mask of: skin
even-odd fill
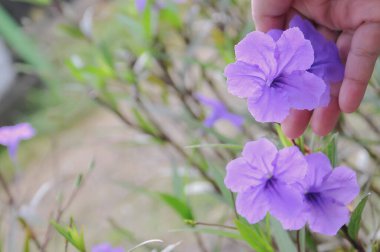
[[[313,131],[320,136],[324,136],[333,130],[341,112],[348,113],[354,112],[359,106],[362,100],[370,78],[372,74],[376,60],[380,53],[380,0],[252,0],[252,12],[254,21],[258,30],[265,32],[271,29],[285,29],[288,22],[293,15],[297,13],[311,20],[325,37],[336,42],[342,61],[345,65],[345,74],[343,82],[332,85],[331,98],[330,104],[324,108],[319,108],[313,111],[301,111],[293,110],[282,124],[283,131],[289,138],[297,138],[304,132],[310,122]]]

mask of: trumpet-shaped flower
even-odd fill
[[[97,246],[92,247],[91,252],[123,252],[126,251],[122,248],[121,247],[117,248],[113,248],[110,244],[106,243],[102,243],[104,244],[95,245]]]
[[[210,128],[218,121],[221,120],[227,120],[233,125],[238,128],[240,128],[244,122],[244,118],[236,114],[229,112],[225,105],[221,102],[220,101],[211,99],[201,95],[197,95],[196,97],[199,102],[204,105],[210,108],[211,112],[209,116],[205,119],[203,123],[205,127]]]
[[[12,126],[6,126],[0,127],[0,144],[6,146],[12,159],[16,158],[17,151],[19,143],[23,140],[26,140],[31,138],[35,135],[35,131],[33,127],[28,123],[22,123]]]
[[[236,207],[239,214],[246,218],[249,223],[256,223],[263,219],[268,212],[281,221],[294,218],[300,213],[303,203],[302,194],[293,185],[303,179],[306,173],[307,164],[303,155],[297,147],[290,147],[278,151],[276,147],[268,140],[264,139],[247,143],[242,152],[242,156],[230,162],[227,166],[227,173],[225,179],[226,186],[232,191],[238,193],[236,203]]]
[[[237,61],[227,66],[225,70],[225,75],[227,78],[228,89],[230,93],[241,98],[247,98],[249,111],[258,122],[277,122],[281,123],[287,116],[291,108],[312,110],[320,105],[322,96],[326,91],[326,85],[323,79],[308,71],[314,62],[314,52],[310,41],[306,40],[300,29],[295,27],[282,32],[279,36],[278,40],[274,40],[270,35],[257,31],[249,33],[243,40],[236,45],[235,52]]]
[[[313,24],[306,19],[304,19],[298,15],[295,15],[291,20],[289,24],[290,27],[296,27],[300,29],[303,33],[305,38],[311,42],[314,52],[314,61],[308,71],[318,76],[324,80],[327,84],[327,88],[325,92],[322,97],[321,104],[319,105],[324,106],[328,104],[330,96],[330,84],[337,83],[342,81],[344,76],[344,67],[340,59],[338,50],[336,44],[332,41],[327,40],[313,25]],[[281,36],[283,32],[282,30],[272,30],[267,33],[273,38],[276,42]]]
[[[300,183],[300,188],[303,195],[304,206],[301,214],[295,218],[291,218],[282,222],[285,229],[301,229],[307,222],[312,231],[327,235],[335,235],[342,226],[348,222],[349,218],[349,211],[346,205],[350,203],[358,194],[360,189],[358,185],[355,172],[346,167],[338,167],[333,170],[328,158],[323,153],[316,153],[306,156],[308,167],[307,173],[304,179]]]

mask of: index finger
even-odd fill
[[[286,24],[287,19],[286,15],[290,8],[293,0],[252,0],[252,14],[257,30],[261,31],[266,32],[271,29],[284,29]]]
[[[376,60],[380,53],[380,24],[376,23],[368,23],[362,25],[356,30],[352,39],[351,45],[346,64],[345,75],[339,96],[339,103],[340,107],[343,112],[354,112],[359,106],[362,100],[369,80],[373,71]]]

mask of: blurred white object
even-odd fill
[[[189,184],[185,186],[185,191],[186,195],[194,195],[203,194],[207,192],[212,192],[213,190],[212,186],[207,182],[202,181],[198,181]]]
[[[172,244],[163,249],[161,252],[170,252],[175,251],[173,250],[181,244],[181,240],[180,242],[178,242],[174,244]]]
[[[94,11],[93,7],[88,7],[90,8],[87,8],[83,15],[82,19],[80,21],[79,25],[80,29],[85,36],[90,39],[92,38],[93,32],[93,19]]]
[[[14,66],[13,67],[12,57],[9,51],[2,40],[0,38],[0,99],[1,99],[10,87],[12,84],[16,76],[16,72]]]

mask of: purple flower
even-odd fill
[[[305,177],[307,166],[306,160],[297,147],[290,147],[278,151],[274,145],[267,139],[260,139],[260,140],[246,143],[242,152],[242,156],[230,162],[227,166],[227,174],[225,178],[225,184],[231,190],[238,193],[236,203],[236,207],[239,214],[246,218],[249,223],[256,223],[263,219],[268,212],[281,221],[295,218],[300,212],[303,205],[302,194],[294,186],[295,183],[301,180]]]
[[[290,27],[298,27],[303,33],[306,39],[310,41],[312,45],[314,52],[314,61],[312,65],[308,71],[318,76],[324,80],[327,84],[327,88],[322,98],[321,102],[321,106],[325,106],[328,104],[330,96],[330,84],[335,83],[342,82],[344,75],[344,67],[340,60],[339,53],[337,47],[335,43],[326,39],[322,34],[318,32],[311,22],[306,19],[304,19],[298,15],[297,15],[292,18],[289,24]],[[272,30],[267,33],[275,40],[279,39],[283,31],[279,30]]]
[[[282,33],[276,42],[270,35],[257,31],[249,33],[243,40],[236,45],[235,50],[237,61],[227,66],[225,70],[225,76],[227,77],[228,89],[230,93],[241,98],[248,98],[248,109],[255,119],[260,122],[282,122],[287,116],[291,108],[303,110],[304,109],[311,110],[319,106],[323,94],[326,90],[326,85],[323,80],[314,74],[307,71],[314,62],[314,52],[310,41],[306,40],[301,31],[297,28],[290,28]]]
[[[199,102],[208,107],[212,110],[211,114],[206,118],[204,122],[203,122],[205,127],[210,128],[219,120],[227,120],[233,125],[238,128],[240,128],[244,122],[244,118],[238,115],[229,112],[225,105],[221,102],[220,101],[211,99],[201,95],[197,95],[196,97]]]
[[[135,0],[135,4],[137,9],[139,13],[143,12],[147,4],[148,0]],[[164,1],[160,0],[156,0],[154,1],[154,5],[157,9],[161,9],[165,7],[165,5]],[[174,2],[178,3],[182,3],[186,0],[174,0]]]
[[[92,247],[91,252],[124,252],[124,249],[120,247],[118,248],[113,248],[110,244],[106,243],[102,243],[104,244],[95,245],[97,246]]]
[[[35,131],[33,127],[28,123],[22,123],[12,126],[6,126],[0,127],[0,144],[6,146],[12,159],[15,159],[18,147],[20,141],[25,140],[32,138],[35,134]]]
[[[323,153],[316,153],[306,156],[308,167],[307,173],[305,177],[300,183],[300,187],[304,197],[304,205],[302,213],[295,218],[291,218],[282,222],[285,229],[299,229],[307,223],[312,231],[327,235],[335,235],[338,231],[349,219],[349,211],[346,205],[350,203],[358,194],[360,189],[357,183],[355,172],[346,167],[339,167],[332,169],[329,159]]]
[[[147,0],[135,0],[135,4],[137,9],[140,13],[143,12],[146,6],[147,2]]]

